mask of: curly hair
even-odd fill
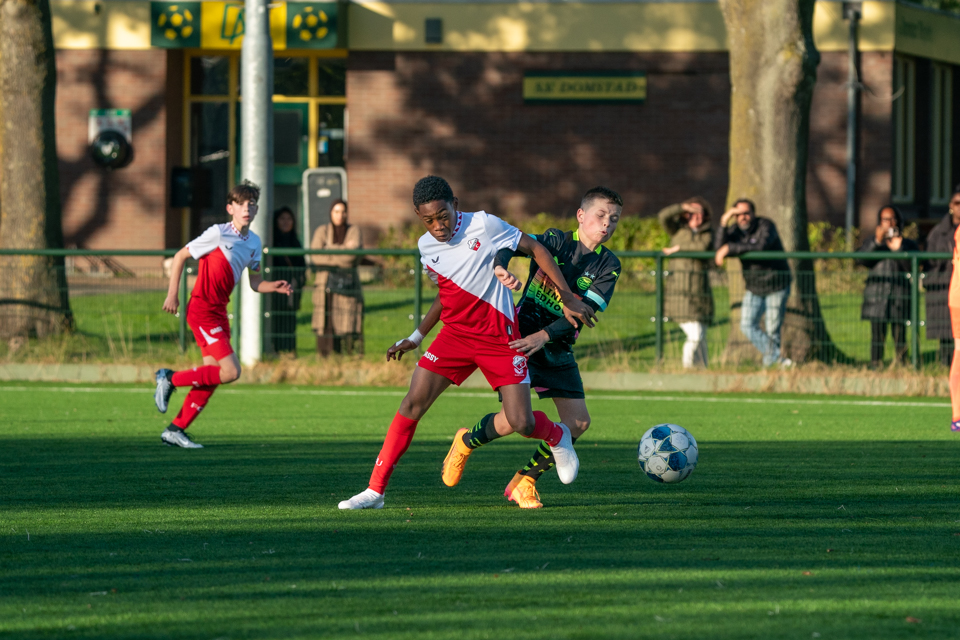
[[[623,206],[623,201],[620,195],[615,191],[606,187],[598,186],[587,191],[581,201],[580,208],[584,210],[588,209],[592,202],[597,199],[604,199],[611,203],[621,207]]]
[[[236,203],[241,203],[249,201],[254,203],[258,202],[261,190],[259,186],[248,180],[245,179],[234,186],[227,194],[227,204]]]
[[[447,181],[440,177],[431,175],[420,179],[416,184],[413,190],[413,203],[416,208],[425,203],[440,200],[451,203],[454,199],[453,191]]]

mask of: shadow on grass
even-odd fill
[[[385,637],[441,631],[457,637],[482,637],[462,630],[462,624],[507,633],[549,609],[551,619],[590,625],[583,637],[640,637],[629,626],[650,620],[649,602],[698,607],[706,599],[734,616],[701,611],[689,619],[715,625],[697,637],[730,637],[745,602],[764,602],[757,630],[767,625],[766,602],[799,595],[824,604],[851,597],[893,599],[904,589],[941,582],[954,589],[956,576],[948,570],[960,549],[955,523],[955,466],[960,443],[868,442],[702,442],[702,464],[688,481],[676,486],[657,485],[644,477],[634,462],[634,442],[581,442],[581,476],[566,488],[551,475],[538,483],[546,509],[523,512],[502,499],[503,485],[532,452],[531,442],[508,439],[474,452],[460,486],[445,488],[438,477],[447,441],[416,440],[396,471],[384,511],[339,512],[335,502],[363,489],[379,445],[371,440],[266,437],[235,440],[210,434],[204,450],[186,451],[132,439],[3,439],[0,482],[5,528],[0,537],[1,591],[23,605],[50,601],[111,606],[118,617],[107,626],[79,628],[70,637],[313,637],[318,633],[356,633],[357,627]],[[503,595],[533,584],[547,591],[549,605]],[[18,631],[20,638],[58,637],[63,628]],[[932,601],[923,615],[956,618]],[[862,617],[846,616],[840,631],[862,628]],[[149,625],[150,615],[165,621],[162,634]],[[529,637],[549,637],[550,625]]]

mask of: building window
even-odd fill
[[[953,192],[951,181],[952,173],[952,155],[953,69],[949,64],[932,63],[931,101],[931,188],[930,205],[947,205]]]
[[[894,62],[894,93],[896,97],[893,103],[894,154],[892,185],[892,200],[896,203],[912,203],[914,199],[915,185],[915,141],[916,119],[915,114],[916,68],[914,60],[896,55]]]

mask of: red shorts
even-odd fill
[[[418,363],[419,367],[443,376],[458,386],[479,368],[493,389],[505,386],[530,382],[527,366],[527,357],[503,343],[497,343],[472,339],[454,333],[446,329],[442,329]]]
[[[204,304],[191,301],[187,311],[187,322],[191,328],[203,356],[212,356],[218,361],[234,353],[230,340],[231,335],[229,322],[225,310],[208,309]]]

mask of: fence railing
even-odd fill
[[[935,286],[925,286],[923,268],[953,257],[948,253],[901,252],[867,253],[755,252],[741,257],[750,260],[786,259],[792,261],[794,297],[786,312],[784,337],[787,354],[792,349],[789,327],[800,322],[813,301],[822,316],[822,332],[812,334],[807,350],[832,344],[840,362],[869,363],[892,353],[894,361],[907,357],[914,367],[938,363],[947,340],[952,351],[944,278],[940,271]],[[0,256],[5,273],[12,274],[16,258],[26,256],[64,257],[64,276],[75,321],[75,331],[62,336],[33,340],[23,349],[0,344],[0,355],[8,361],[45,360],[100,362],[121,359],[154,361],[196,349],[184,312],[197,265],[188,262],[180,280],[181,313],[175,318],[161,311],[169,276],[161,262],[176,250],[0,250]],[[696,273],[670,269],[676,260],[693,259],[712,266],[713,252],[679,252],[668,256],[658,251],[619,252],[624,269],[612,302],[595,329],[582,331],[576,347],[584,368],[613,359],[627,368],[680,360],[691,296],[708,296],[713,309],[705,337],[710,363],[741,364],[758,361],[760,356],[732,322],[739,316],[739,301],[745,289],[738,271],[712,268]],[[307,250],[267,247],[264,251],[265,279],[291,279],[278,260],[287,256],[348,255],[365,258],[359,269],[364,304],[351,312],[361,316],[360,342],[347,349],[377,354],[418,325],[425,307],[436,295],[436,287],[424,276],[416,249]],[[308,265],[306,285],[295,303],[271,294],[264,306],[264,350],[266,354],[289,352],[302,356],[317,351],[315,305],[331,303],[315,294],[315,269]],[[880,320],[861,319],[865,288],[879,286],[886,297]],[[854,261],[895,259],[904,266],[893,275],[877,276]],[[238,295],[230,304],[234,341],[240,326]],[[689,283],[697,278],[707,278],[707,292],[691,293]],[[0,320],[15,304],[11,299],[0,301]],[[525,279],[527,265],[516,262],[510,268]],[[893,344],[884,354],[888,325]],[[876,325],[884,324],[882,341]],[[797,272],[797,260],[806,269]]]

